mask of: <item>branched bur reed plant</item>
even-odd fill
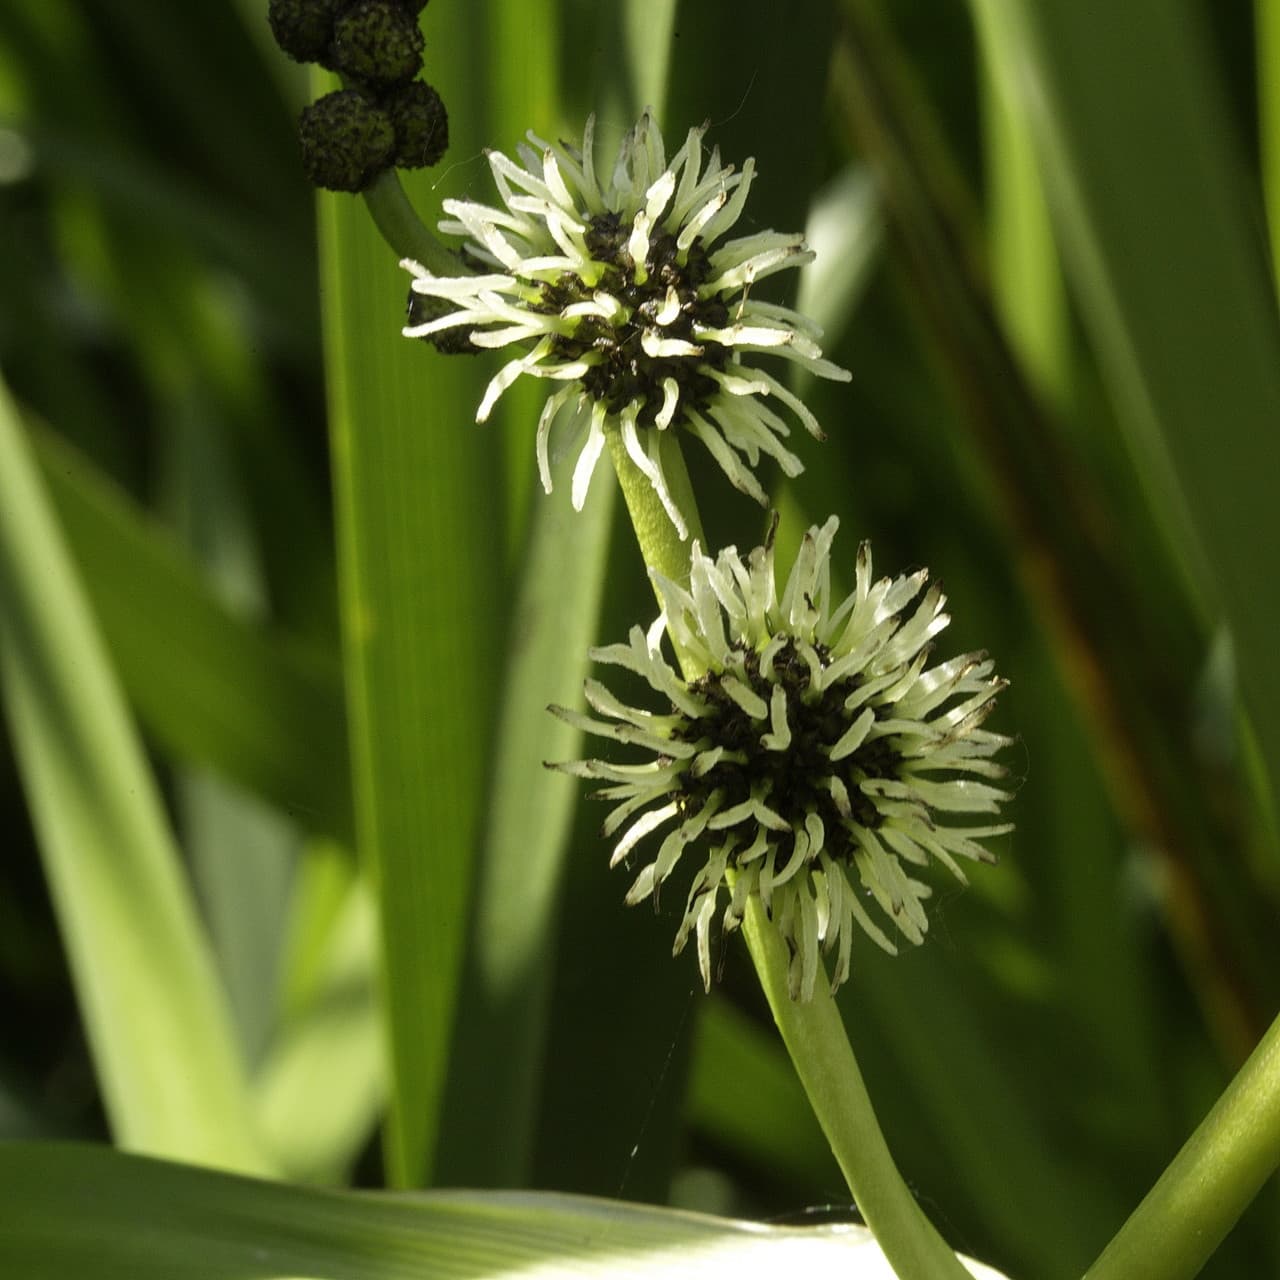
[[[612,459],[660,608],[655,620],[589,655],[599,664],[631,672],[648,690],[636,705],[594,678],[584,685],[588,711],[556,706],[552,712],[608,747],[600,756],[550,766],[598,785],[611,864],[630,866],[629,905],[675,892],[685,900],[672,951],[693,942],[702,983],[710,991],[723,949],[740,930],[791,1058],[860,1209],[898,1275],[907,1279],[967,1274],[905,1187],[886,1148],[832,994],[852,977],[852,941],[861,931],[887,952],[924,941],[935,863],[964,882],[963,863],[996,861],[985,841],[1013,830],[998,814],[1009,798],[997,756],[1010,739],[986,726],[1004,683],[983,651],[940,657],[934,642],[949,623],[944,596],[925,571],[877,579],[868,543],[842,558],[836,551],[837,517],[808,530],[785,572],[776,567],[773,537],[747,551],[707,548],[681,448],[697,440],[735,488],[770,506],[757,468],[768,457],[790,478],[803,470],[786,439],[797,426],[823,440],[818,420],[784,380],[788,364],[837,382],[851,375],[822,357],[819,329],[796,311],[761,299],[752,286],[813,259],[801,236],[767,231],[736,235],[757,174],[750,158],[738,170],[706,145],[707,125],[691,128],[671,155],[650,110],[604,155],[588,117],[580,142],[547,141],[531,131],[514,156],[488,152],[497,201],[444,200],[446,246],[417,221],[394,177],[395,166],[435,164],[448,141],[444,104],[416,76],[422,52],[414,2],[272,0],[272,24],[287,53],[340,71],[346,86],[305,110],[300,127],[306,172],[321,187],[360,192],[410,278],[410,307],[403,334],[453,354],[499,349],[508,357],[478,398],[477,422],[519,378],[544,379],[548,393],[530,433],[542,487],[552,493],[551,455],[577,451],[568,500],[580,510],[602,456]],[[1192,1275],[1256,1188],[1259,1151],[1275,1138],[1275,1047],[1240,1079],[1091,1272],[1094,1277]],[[836,571],[852,563],[853,590],[841,598],[831,584]]]

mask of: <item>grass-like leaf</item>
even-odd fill
[[[543,762],[572,758],[581,734],[545,711],[549,704],[576,705],[580,700],[603,589],[615,487],[610,474],[598,475],[583,513],[573,512],[568,503],[569,467],[564,466],[552,497],[536,494],[519,585],[494,752],[484,849],[478,879],[464,1008],[460,1010],[445,1131],[448,1177],[468,1185],[523,1185],[527,1180],[540,1094],[563,857],[570,833],[578,789],[569,778],[546,771]]]
[[[1046,398],[1060,405],[1067,395],[1071,358],[1065,290],[1045,194],[1027,118],[1018,108],[1013,58],[1001,39],[1002,28],[989,18],[992,5],[978,2],[972,6],[982,53],[984,139],[987,168],[992,282],[1002,319],[1032,381]]]
[[[447,358],[399,336],[407,279],[361,203],[336,196],[321,197],[321,265],[339,554],[340,594],[348,684],[358,845],[375,889],[381,919],[382,977],[390,1050],[391,1099],[387,1149],[388,1173],[397,1184],[421,1184],[430,1174],[464,942],[472,863],[478,843],[506,605],[500,444],[474,426],[477,373],[466,357]],[[432,36],[433,61],[443,69],[437,83],[451,106],[451,147],[460,156],[476,155],[478,120],[468,109],[479,89],[466,86],[466,69],[481,52],[481,20],[454,17]]]
[[[162,746],[188,762],[206,764],[292,815],[304,827],[349,840],[352,829],[349,767],[340,671],[313,650],[235,616],[212,594],[200,571],[174,538],[137,508],[122,491],[52,432],[42,428],[30,432],[34,451],[121,682],[144,724]]]
[[[295,878],[295,906],[286,971],[286,1007],[274,1042],[254,1080],[254,1102],[264,1144],[288,1177],[322,1183],[342,1181],[375,1126],[386,1098],[385,1054],[375,990],[376,925],[371,897],[343,850],[310,849]]]
[[[1152,487],[1175,517],[1184,502],[1197,540],[1208,559],[1206,592],[1229,621],[1238,655],[1241,684],[1269,770],[1273,798],[1280,795],[1280,670],[1273,658],[1278,616],[1271,584],[1280,555],[1280,523],[1274,519],[1275,478],[1280,472],[1280,330],[1260,237],[1246,209],[1244,179],[1228,125],[1225,100],[1208,59],[1201,14],[1188,3],[1144,0],[1105,14],[1065,0],[1031,3],[1015,0],[1005,14],[1023,66],[1021,101],[1032,122],[1087,319],[1131,442]]]
[[[0,1145],[0,1197],[7,1207],[0,1229],[0,1272],[30,1280],[66,1280],[91,1274],[97,1280],[357,1280],[495,1280],[506,1276],[689,1277],[693,1280],[739,1280],[745,1274],[841,1275],[849,1280],[892,1280],[893,1273],[866,1228],[850,1225],[808,1228],[774,1227],[580,1197],[553,1194],[434,1192],[411,1198],[303,1189],[210,1173],[80,1145]],[[999,1280],[991,1269],[970,1264],[974,1276]]]
[[[0,669],[11,732],[109,1116],[118,1141],[130,1148],[235,1168],[259,1170],[265,1167],[253,1137],[244,1078],[221,990],[155,784],[8,394],[0,386]]]

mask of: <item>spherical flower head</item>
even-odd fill
[[[774,457],[788,476],[798,474],[802,463],[783,443],[791,428],[772,406],[780,402],[818,439],[823,435],[812,412],[770,372],[753,366],[759,354],[782,356],[827,379],[848,380],[849,374],[821,357],[818,328],[790,309],[751,297],[751,287],[768,276],[813,260],[801,236],[765,232],[726,240],[742,214],[755,171],[750,159],[739,173],[702,149],[706,125],[693,129],[669,162],[658,126],[647,112],[623,140],[609,177],[596,168],[593,118],[588,120],[581,148],[530,136],[517,161],[495,151],[488,156],[502,207],[448,199],[442,231],[468,237],[464,252],[485,271],[469,277],[441,277],[406,259],[415,293],[448,301],[452,311],[404,328],[405,336],[425,337],[453,328],[465,330],[476,347],[515,347],[519,352],[491,379],[476,416],[484,422],[500,395],[523,374],[560,383],[545,403],[536,431],[536,453],[543,487],[552,491],[548,441],[554,422],[569,440],[584,439],[572,479],[572,503],[580,510],[608,428],[617,428],[631,460],[651,482],[682,539],[687,534],[685,518],[670,494],[659,450],[661,432],[679,427],[699,438],[735,486],[764,504],[767,498],[753,471],[763,453]]]
[[[711,929],[722,899],[721,929],[727,933],[740,925],[748,899],[756,897],[789,946],[791,998],[810,1000],[824,953],[835,955],[832,991],[848,978],[855,925],[890,953],[897,950],[882,922],[913,943],[921,942],[929,924],[923,907],[931,891],[914,873],[935,859],[964,881],[958,859],[996,860],[980,841],[1011,831],[1011,824],[974,821],[974,815],[996,815],[1008,794],[990,783],[1006,773],[991,757],[1010,740],[982,727],[1004,685],[984,653],[969,653],[930,666],[933,639],[949,622],[938,585],[926,589],[927,571],[873,582],[869,545],[858,550],[854,591],[838,604],[831,599],[830,551],[838,521],[809,529],[782,593],[776,591],[772,545],[741,556],[731,547],[712,560],[694,546],[690,582],[682,586],[655,575],[665,609],[647,633],[635,627],[628,642],[593,650],[592,659],[639,674],[666,705],[660,711],[631,707],[593,679],[584,688],[595,717],[553,707],[569,724],[644,751],[649,759],[623,763],[594,759],[557,766],[568,773],[605,782],[598,795],[615,803],[602,828],[615,842],[611,866],[629,858],[645,841],[652,850],[626,896],[629,905],[657,894],[688,850],[701,859],[675,940],[675,954],[696,934],[699,969],[709,990]],[[661,652],[665,633],[699,677],[683,678]]]

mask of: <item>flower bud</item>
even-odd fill
[[[396,142],[393,163],[397,168],[421,168],[436,164],[443,157],[448,145],[448,118],[445,106],[435,89],[424,81],[416,80],[394,90],[384,99],[383,106],[395,128]]]
[[[329,93],[302,111],[299,120],[299,132],[304,170],[312,184],[329,190],[355,192],[363,190],[389,165],[395,144],[395,131],[388,115],[356,89]]]
[[[334,22],[339,0],[269,0],[267,16],[276,43],[291,58],[299,62],[324,62],[332,39]]]
[[[374,86],[386,86],[411,81],[421,68],[424,41],[415,16],[394,0],[358,0],[341,14],[334,26],[333,57],[336,68],[344,74]]]

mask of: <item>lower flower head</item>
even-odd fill
[[[668,162],[659,128],[647,112],[623,140],[609,178],[595,169],[594,120],[588,120],[581,147],[546,143],[531,133],[516,162],[497,151],[488,155],[502,207],[447,200],[445,232],[469,237],[463,251],[484,274],[444,278],[407,259],[414,295],[446,301],[452,309],[406,325],[404,335],[421,338],[458,328],[479,348],[516,347],[519,352],[491,380],[476,417],[484,421],[500,395],[523,374],[555,383],[537,424],[536,451],[543,486],[550,492],[549,435],[558,418],[567,437],[584,439],[572,482],[572,503],[580,509],[609,427],[619,430],[627,452],[654,487],[682,538],[686,520],[670,494],[660,458],[659,432],[677,426],[700,438],[734,485],[764,504],[766,496],[753,471],[763,453],[774,457],[789,476],[801,471],[799,459],[783,443],[791,428],[770,402],[782,404],[816,437],[822,434],[814,415],[782,382],[753,363],[760,353],[782,356],[824,377],[847,381],[848,373],[820,357],[817,328],[793,311],[749,296],[753,283],[813,259],[801,236],[763,232],[726,241],[743,210],[755,169],[750,159],[738,173],[713,150],[704,165],[702,141],[706,126],[695,128]]]
[[[996,814],[1008,793],[990,783],[1005,775],[991,757],[1010,740],[982,727],[1004,685],[984,653],[969,653],[931,666],[932,640],[949,622],[938,585],[925,590],[927,572],[873,582],[869,545],[859,548],[852,595],[832,603],[829,556],[838,521],[809,529],[781,595],[776,589],[772,545],[744,557],[731,547],[712,561],[695,545],[688,586],[656,578],[665,609],[647,633],[634,627],[628,642],[593,650],[592,659],[639,674],[666,705],[657,711],[629,706],[593,679],[584,688],[595,717],[557,708],[557,714],[588,733],[638,748],[650,758],[628,764],[595,759],[557,766],[572,774],[605,782],[598,794],[615,803],[603,831],[614,838],[613,866],[647,843],[652,851],[626,896],[629,904],[657,894],[688,849],[700,858],[674,944],[676,954],[695,933],[701,976],[710,988],[710,930],[723,899],[722,930],[739,926],[748,900],[754,895],[789,944],[791,997],[810,999],[823,953],[835,953],[832,990],[848,979],[855,924],[888,952],[897,950],[882,922],[913,943],[921,942],[929,924],[923,907],[931,889],[913,873],[935,859],[964,881],[958,859],[995,860],[980,841],[1011,831],[1011,824],[971,821],[973,815]],[[683,679],[660,651],[664,632],[700,677]]]

